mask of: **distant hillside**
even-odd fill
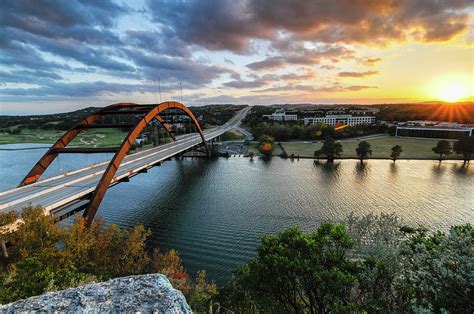
[[[22,116],[12,116],[6,115],[0,116],[0,130],[17,129],[44,129],[49,130],[53,129],[60,130],[67,130],[79,122],[83,118],[93,113],[99,109],[98,107],[90,107],[77,110],[71,112],[54,114]],[[244,108],[244,105],[207,105],[209,106],[189,107],[196,117],[200,118],[202,126],[207,124],[212,125],[221,125],[231,118],[237,111]],[[117,120],[125,120],[127,117],[117,118]]]
[[[378,115],[378,119],[389,121],[423,120],[429,120],[453,122],[474,124],[474,102],[451,103],[439,102],[424,102],[426,103],[403,104],[393,104],[373,105],[381,110]]]
[[[378,119],[388,121],[426,120],[431,120],[453,122],[474,124],[474,102],[468,102],[448,103],[440,101],[429,101],[429,102],[394,104],[355,105],[340,104],[327,105],[329,104],[275,104],[270,106],[271,108],[300,109],[307,109],[311,107],[330,107],[343,106],[341,107],[354,106],[361,107],[366,106],[379,108],[380,112],[376,115]]]

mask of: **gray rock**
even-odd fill
[[[191,309],[187,303],[183,294],[179,291],[174,289],[166,276],[159,274],[148,274],[137,276],[131,276],[113,279],[105,282],[87,285],[56,292],[52,292],[11,303],[0,307],[0,313],[36,312],[45,313],[166,313],[192,313]]]

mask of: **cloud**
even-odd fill
[[[131,84],[109,83],[102,81],[97,81],[93,82],[69,83],[54,82],[46,86],[27,88],[5,88],[1,90],[1,95],[14,96],[21,96],[27,98],[31,97],[44,96],[82,97],[118,94],[137,92],[154,92],[154,88],[152,85],[138,84]]]
[[[379,57],[374,57],[376,58],[365,58],[359,59],[359,61],[358,62],[364,65],[369,66],[373,66],[377,64],[379,62],[383,60]]]
[[[411,36],[418,41],[445,41],[466,30],[469,19],[466,10],[474,4],[469,0],[435,1],[391,0],[363,1],[343,0],[337,1],[315,0],[310,1],[304,0],[252,0],[242,1],[230,0],[214,1],[210,0],[188,1],[158,1],[148,0],[148,6],[154,21],[163,25],[173,25],[176,36],[185,42],[201,46],[211,50],[228,50],[240,53],[249,52],[251,39],[268,39],[277,42],[283,40],[277,35],[283,31],[292,36],[295,41],[309,40],[328,44],[339,43],[364,43],[385,45],[387,42],[403,40]]]
[[[253,70],[268,70],[283,67],[289,65],[311,65],[319,63],[320,60],[337,58],[338,60],[352,57],[355,52],[344,47],[336,46],[334,47],[330,46],[319,49],[304,49],[294,52],[290,52],[284,55],[279,56],[269,57],[264,60],[247,64],[247,67]]]
[[[249,43],[252,38],[272,38],[273,30],[266,27],[260,23],[256,23],[252,12],[249,11],[245,1],[226,0],[216,1],[209,0],[189,1],[158,1],[148,0],[148,6],[153,20],[162,25],[172,25],[176,36],[187,43],[201,46],[211,50],[228,50],[241,53],[248,52],[249,47]]]
[[[281,75],[279,79],[289,82],[293,82],[291,83],[314,79],[316,77],[316,73],[314,70],[310,69],[306,70],[307,71],[303,73],[304,69],[299,69],[303,74],[290,73]]]
[[[223,86],[234,88],[242,89],[251,88],[257,88],[268,84],[276,81],[281,80],[279,76],[267,74],[268,75],[258,76],[254,75],[255,79],[256,80],[250,81],[241,80],[240,78],[235,80],[224,83]]]
[[[40,77],[43,82],[48,81],[61,80],[64,78],[57,74],[49,72],[38,70],[34,70],[30,71],[26,70],[19,70],[15,71],[8,72],[0,71],[0,85],[5,85],[5,83],[23,83],[36,84],[38,81]]]
[[[340,77],[349,77],[358,78],[370,76],[375,75],[379,73],[378,71],[367,71],[363,72],[339,72],[338,75]]]
[[[337,1],[316,0],[312,1],[300,0],[291,1],[281,0],[253,0],[248,2],[250,11],[253,12],[254,19],[267,26],[274,29],[282,29],[293,34],[303,40],[310,40],[328,43],[376,43],[383,44],[392,40],[404,40],[417,28],[418,33],[415,39],[422,41],[442,41],[447,40],[467,29],[468,15],[464,10],[473,5],[472,1],[466,0],[440,1],[416,1],[406,0],[394,1],[390,0],[364,1],[343,0]]]
[[[204,86],[210,83],[222,74],[229,73],[233,75],[233,71],[221,66],[210,65],[188,58],[173,57],[149,53],[143,51],[138,49],[127,49],[125,52],[128,58],[134,62],[139,68],[144,78],[151,80],[161,78],[161,82],[171,82],[176,81],[183,82],[185,88],[195,88]]]
[[[287,86],[282,86],[269,88],[260,90],[255,90],[252,92],[292,92],[299,91],[297,92],[320,93],[331,93],[349,91],[358,91],[368,89],[376,89],[376,86],[369,86],[359,85],[347,86],[333,85],[335,86],[321,87],[317,88],[313,86],[303,85],[285,85]]]
[[[263,89],[261,90],[254,90],[253,92],[259,93],[264,92],[291,92],[298,91],[309,92],[313,92],[317,90],[314,87],[305,85],[284,85],[286,86],[281,86]]]

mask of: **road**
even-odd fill
[[[105,162],[47,179],[22,187],[9,190],[0,193],[0,213],[5,213],[11,211],[20,212],[25,206],[42,206],[46,212],[57,215],[71,204],[78,204],[93,192],[108,164]],[[201,143],[201,139],[198,132],[179,136],[175,142],[162,145],[126,156],[118,170],[110,186],[117,184],[125,179],[138,174],[149,168],[158,165],[162,162]],[[245,108],[223,125],[216,128],[204,131],[206,142],[239,125],[241,121],[251,108]]]

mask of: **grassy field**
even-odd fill
[[[126,133],[122,132],[117,129],[97,129],[93,130],[88,130],[84,131],[75,139],[71,142],[70,146],[92,147],[113,146],[119,145],[124,137],[126,136]],[[22,129],[22,133],[14,135],[5,133],[0,133],[0,144],[27,143],[39,143],[52,144],[63,135],[66,131],[34,129]]]
[[[427,139],[405,138],[397,138],[389,136],[366,140],[371,144],[372,153],[372,157],[377,158],[390,158],[391,147],[398,145],[402,146],[403,151],[400,157],[402,159],[436,159],[438,155],[437,155],[432,152],[432,148],[436,146],[437,140]],[[320,149],[322,143],[281,142],[283,146],[289,155],[294,154],[303,157],[314,157],[314,151]],[[352,140],[348,142],[342,142],[343,148],[342,158],[357,158],[355,150],[358,145],[359,141],[355,140]],[[461,155],[452,154],[448,158],[455,159],[461,159]]]
[[[245,138],[245,136],[239,131],[235,129],[231,129],[223,134],[223,140],[226,141],[237,140],[241,140]]]

